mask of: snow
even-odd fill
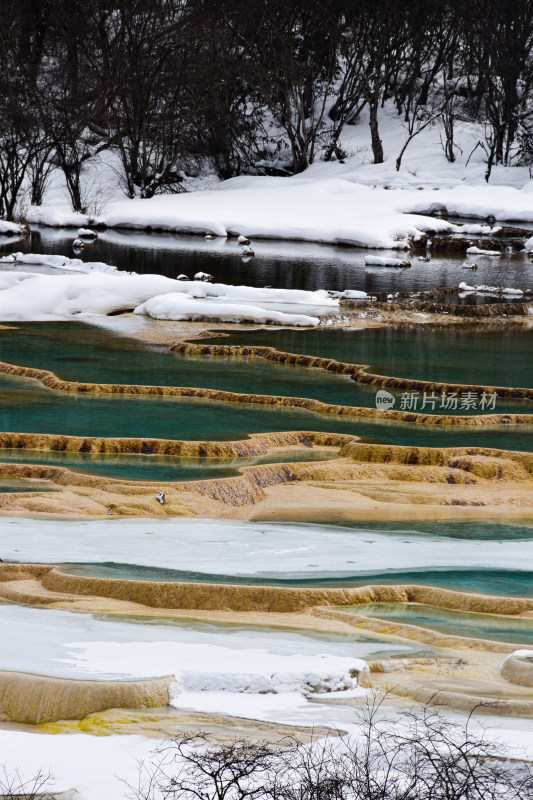
[[[476,246],[470,246],[466,251],[466,255],[475,255],[494,256],[501,257],[502,253],[499,251],[481,249]]]
[[[468,223],[461,226],[460,231],[462,234],[473,235],[490,235],[494,236],[502,229],[501,226],[494,226],[478,224],[474,223],[468,224]]]
[[[369,300],[370,296],[366,292],[359,290],[350,290],[348,289],[341,292],[333,291],[328,292],[329,296],[337,299],[360,300]]]
[[[102,262],[85,262],[80,259],[65,257],[67,256],[27,253],[17,252],[0,258],[0,265],[7,264],[15,264],[42,265],[61,270],[86,273],[93,272],[115,272],[117,268]]]
[[[276,323],[295,326],[318,326],[319,318],[306,315],[287,314],[279,311],[266,311],[257,306],[232,303],[219,303],[215,304],[206,300],[196,300],[182,293],[173,293],[154,297],[136,308],[135,313],[149,316],[156,319],[165,320],[190,320],[221,321],[239,323],[245,322],[264,323]]]
[[[93,230],[85,228],[79,228],[77,231],[77,236],[81,238],[85,238],[92,239],[97,238],[97,235]]]
[[[213,576],[248,577],[285,580],[365,577],[377,572],[412,570],[422,570],[435,568],[450,569],[473,565],[481,569],[533,570],[533,549],[524,545],[524,540],[509,540],[502,529],[502,540],[485,541],[433,535],[431,523],[418,534],[408,525],[391,533],[362,526],[354,530],[338,525],[262,523],[240,521],[189,519],[161,520],[146,519],[132,520],[56,521],[3,517],[0,544],[0,558],[6,561],[42,563],[61,563],[66,557],[75,564],[109,562],[172,569],[204,575],[207,581]],[[529,528],[524,534],[528,541],[533,535]]]
[[[395,258],[387,257],[369,256],[365,256],[364,260],[366,265],[373,266],[387,266],[398,267],[405,266],[407,262],[404,260]]]
[[[499,669],[501,671],[508,660],[512,658],[527,659],[533,661],[533,650],[523,649],[518,649],[513,652],[507,656],[500,664]]]
[[[458,287],[461,292],[481,294],[498,295],[502,294],[509,296],[521,296],[528,292],[520,289],[509,287],[502,287],[482,285],[472,286],[465,282],[461,282]]]
[[[19,766],[22,776],[29,779],[40,769],[49,770],[55,775],[50,785],[58,791],[67,791],[74,788],[78,791],[75,800],[124,800],[126,788],[123,779],[135,784],[138,777],[138,762],[148,758],[156,745],[155,741],[139,736],[75,736],[66,734],[48,735],[9,730],[0,730],[0,745],[3,763],[11,769]]]
[[[273,694],[296,695],[303,704],[308,697],[322,693],[351,691],[358,688],[358,676],[368,671],[366,663],[360,656],[397,651],[398,645],[342,637],[314,635],[296,631],[278,631],[274,628],[236,627],[189,621],[159,622],[155,620],[145,624],[66,611],[35,608],[4,604],[0,608],[2,639],[0,669],[27,672],[63,678],[95,680],[114,679],[138,679],[174,675],[177,681],[170,698],[174,707],[182,707],[181,693],[225,692],[250,695]],[[37,651],[40,659],[34,662]]]
[[[137,313],[165,319],[249,320],[263,322],[270,321],[290,325],[317,325],[319,320],[313,315],[337,312],[339,303],[324,291],[307,291],[212,284],[202,281],[175,280],[159,275],[120,272],[101,264],[86,264],[76,259],[67,259],[61,256],[41,256],[32,254],[23,257],[23,263],[42,263],[75,273],[81,270],[87,274],[54,275],[7,271],[0,272],[0,318],[34,320],[81,315],[105,315],[118,311],[132,309]],[[19,263],[18,253],[15,262],[0,259],[1,264]]]
[[[5,221],[0,219],[0,235],[5,235],[10,236],[23,234],[24,230],[22,226],[12,222]]]

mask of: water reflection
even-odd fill
[[[371,292],[424,291],[440,287],[457,285],[462,281],[483,284],[533,289],[533,268],[524,253],[505,254],[500,258],[478,257],[479,270],[475,273],[462,269],[463,256],[436,257],[428,263],[421,262],[413,255],[411,270],[401,270],[379,267],[366,267],[363,260],[368,250],[303,242],[290,242],[263,240],[254,241],[255,258],[244,260],[236,239],[217,238],[209,241],[200,236],[106,230],[78,256],[84,261],[100,261],[137,273],[156,273],[171,277],[184,273],[191,276],[200,270],[212,274],[216,281],[230,284],[313,290],[320,289],[344,290],[348,288]],[[35,228],[25,240],[12,242],[0,240],[0,253],[21,251],[64,255],[73,257],[72,242],[75,237],[75,229]],[[380,251],[380,255],[398,255],[397,251]],[[467,298],[463,302],[480,302],[480,298]],[[31,266],[31,271],[51,271]]]

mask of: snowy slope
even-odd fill
[[[485,157],[481,148],[475,149],[481,133],[478,125],[464,123],[456,130],[457,160],[451,165],[444,156],[439,128],[429,128],[413,140],[406,151],[401,169],[396,172],[395,161],[406,136],[401,120],[389,106],[381,112],[380,128],[386,156],[384,164],[373,165],[365,114],[356,126],[346,126],[341,143],[348,156],[344,163],[318,161],[301,174],[289,177],[242,176],[220,183],[213,175],[196,182],[203,190],[176,195],[160,195],[148,200],[123,198],[113,171],[115,166],[112,153],[87,168],[87,182],[98,179],[103,199],[93,203],[90,214],[72,214],[60,175],[56,173],[44,206],[29,208],[28,221],[55,226],[83,226],[98,223],[117,228],[154,229],[220,236],[232,235],[339,243],[374,248],[405,248],[409,237],[416,237],[423,231],[454,230],[446,221],[418,216],[443,208],[450,214],[486,219],[533,222],[533,182],[526,167],[494,168],[490,184],[484,183]]]

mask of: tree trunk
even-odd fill
[[[377,103],[373,102],[369,105],[370,117],[369,124],[370,126],[372,151],[374,156],[374,163],[377,164],[383,163],[384,159],[383,145],[379,135],[378,120],[377,114],[378,110]]]

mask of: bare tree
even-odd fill
[[[283,132],[290,149],[291,159],[288,166],[293,173],[301,172],[313,162],[327,134],[327,107],[333,95],[336,66],[336,34],[337,18],[332,4],[309,3],[303,0],[253,0],[253,15],[249,14],[248,5],[239,0],[229,0],[224,7],[226,25],[246,56],[243,62],[243,73],[250,89],[262,98],[279,130]]]
[[[20,4],[8,0],[4,3],[3,14],[4,23],[0,28],[0,215],[12,220],[15,216],[25,188],[25,181],[29,175],[41,178],[47,167],[41,167],[43,153],[48,153],[46,136],[43,131],[35,108],[32,103],[31,75],[39,58],[40,44],[34,19],[25,3]]]
[[[153,800],[157,797],[166,800],[254,800],[264,796],[264,788],[273,759],[272,750],[265,743],[251,744],[238,738],[228,744],[215,743],[207,734],[200,733],[179,739],[175,739],[157,749],[153,763],[140,765],[138,787],[129,786],[129,797],[135,800]]]
[[[122,177],[127,196],[148,198],[161,191],[180,191],[184,167],[192,153],[192,132],[195,119],[204,101],[202,78],[204,74],[193,4],[178,0],[118,0],[115,13],[105,26],[106,49],[113,54],[111,68],[113,75],[113,101],[108,112],[115,144],[123,169]]]
[[[493,166],[497,164],[510,165],[513,155],[513,148],[517,145],[517,132],[533,118],[533,109],[530,98],[533,87],[533,66],[531,57],[533,45],[533,6],[529,0],[516,0],[511,3],[506,0],[473,0],[462,5],[460,15],[466,41],[463,50],[467,63],[467,73],[480,75],[477,90],[477,107],[488,123],[487,147],[488,151],[486,181],[490,179]]]
[[[10,770],[4,766],[0,771],[0,795],[3,800],[14,800],[17,798],[20,800],[53,800],[53,794],[48,790],[53,776],[49,773],[40,770],[32,776],[28,778],[23,777],[18,769]]]
[[[53,163],[62,170],[71,202],[74,211],[85,212],[86,206],[82,183],[82,171],[87,161],[109,146],[111,137],[105,125],[106,111],[110,101],[107,84],[101,71],[101,64],[106,62],[98,45],[98,32],[102,22],[110,13],[100,0],[53,0],[54,13],[42,67],[36,80],[34,100],[40,116],[41,124],[53,147]]]

